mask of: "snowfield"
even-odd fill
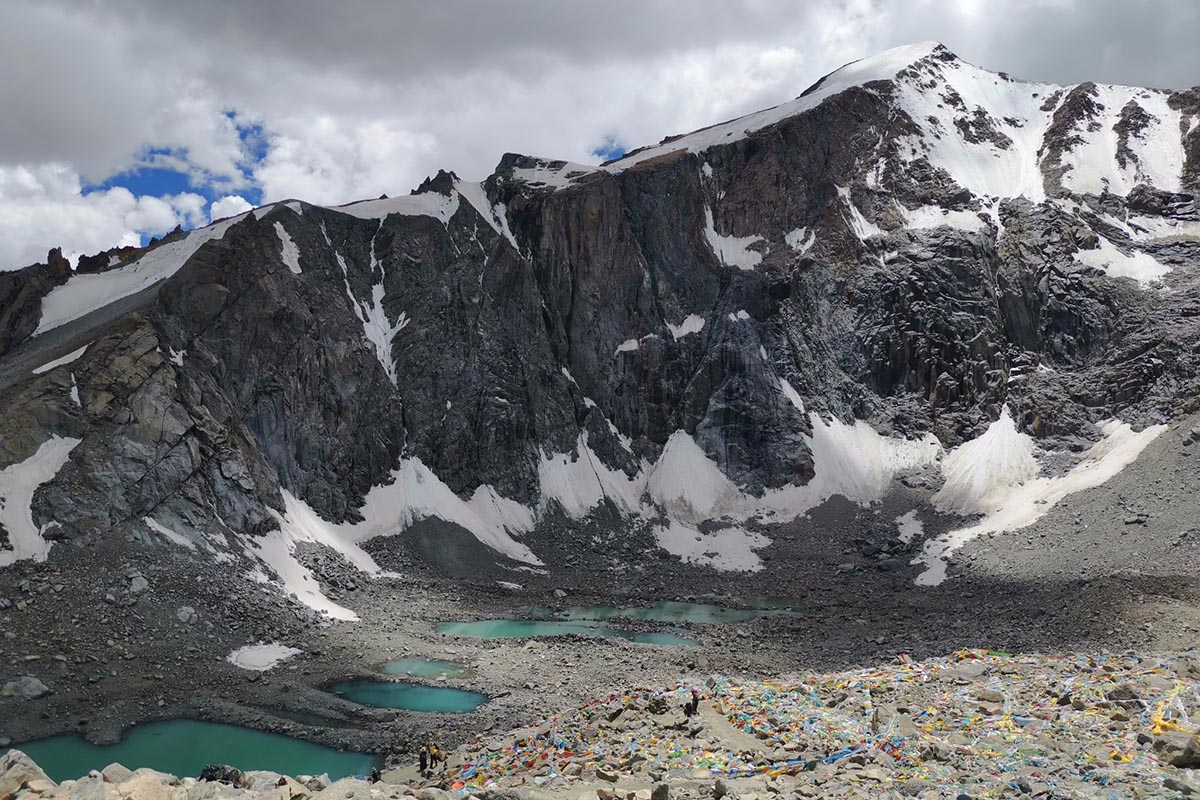
[[[240,668],[251,671],[267,671],[288,659],[303,652],[302,650],[277,643],[244,646],[232,652],[227,656],[226,660]]]
[[[1032,457],[1032,440],[1014,430],[1006,411],[1004,417],[996,422],[979,438],[956,449],[943,467],[950,492],[945,488],[938,494],[942,502],[983,513],[985,517],[976,524],[955,530],[927,542],[922,552],[912,563],[924,565],[925,569],[917,578],[917,585],[935,586],[945,581],[948,558],[966,543],[983,534],[1013,531],[1032,524],[1068,495],[1100,486],[1136,460],[1145,448],[1167,429],[1165,425],[1150,426],[1139,433],[1118,420],[1108,420],[1100,426],[1103,438],[1089,449],[1070,471],[1058,477],[1038,477],[1039,468]]]
[[[31,504],[38,488],[53,479],[68,461],[71,451],[80,443],[80,439],[54,436],[42,444],[33,455],[0,471],[0,523],[8,532],[10,550],[0,550],[0,568],[25,558],[44,562],[52,544],[44,539],[43,533],[57,522],[51,521],[38,527],[33,518]]]

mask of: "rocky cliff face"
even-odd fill
[[[48,263],[0,276],[0,492],[8,497],[1,564],[51,553],[47,540],[88,546],[113,537],[183,547],[195,560],[220,563],[336,616],[295,549],[301,541],[324,545],[367,572],[379,569],[360,543],[436,517],[474,535],[480,553],[514,569],[542,564],[523,539],[548,521],[643,526],[670,552],[702,565],[751,568],[772,522],[790,519],[835,494],[868,503],[913,470],[931,490],[947,479],[941,454],[1011,421],[1022,448],[1079,452],[1106,435],[1098,424],[1115,417],[1141,430],[1193,409],[1200,355],[1198,122],[1196,92],[1027,83],[965,64],[939,45],[915,45],[846,66],[784,105],[642,149],[599,168],[509,154],[482,184],[442,172],[410,195],[326,208],[289,200],[162,241],[143,252],[107,254],[73,275],[54,251]],[[980,487],[1010,487],[1020,478],[985,460],[978,465]],[[722,559],[716,531],[743,538],[746,558]],[[988,513],[981,490],[961,508]]]

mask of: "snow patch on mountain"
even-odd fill
[[[912,510],[894,520],[897,524],[898,536],[898,540],[904,544],[908,544],[923,535],[924,529],[923,524],[917,515],[917,510]]]
[[[376,240],[373,236],[370,244],[369,267],[370,274],[375,281],[372,285],[370,299],[362,300],[355,296],[351,285],[348,266],[343,256],[334,247],[323,224],[322,233],[327,245],[331,248],[343,274],[345,292],[363,327],[364,335],[373,346],[378,360],[393,385],[397,384],[398,377],[392,351],[393,342],[397,333],[408,325],[409,321],[405,313],[401,312],[394,323],[389,320],[384,306],[385,292],[383,269],[377,258],[375,248]]]
[[[933,498],[936,505],[942,511],[961,514],[979,513],[994,506],[997,498],[1008,494],[1014,486],[1024,482],[1037,474],[1036,447],[1031,437],[1018,431],[1006,405],[997,420],[993,422],[981,436],[965,443],[951,451],[942,462],[943,486]]]
[[[299,262],[299,251],[288,232],[280,222],[276,221],[274,224],[274,228],[281,242],[281,257],[284,264],[295,274],[301,274],[302,272]]]
[[[82,440],[74,438],[53,436],[40,445],[37,451],[25,460],[13,464],[0,471],[0,524],[8,531],[9,549],[0,551],[0,568],[21,560],[45,561],[52,544],[44,538],[43,534],[58,523],[52,521],[40,526],[35,523],[32,514],[32,501],[37,489],[54,478],[67,462],[71,452]]]
[[[89,343],[65,355],[44,364],[32,370],[32,374],[44,374],[60,366],[74,362],[83,355],[87,348],[91,343]]]
[[[720,528],[706,532],[673,520],[664,525],[655,526],[654,533],[658,546],[687,563],[708,566],[721,571],[752,572],[762,569],[762,561],[755,551],[768,545],[771,541],[762,534],[735,527]]]
[[[499,496],[490,486],[480,486],[469,501],[462,500],[418,458],[406,458],[391,474],[391,482],[373,487],[358,510],[364,521],[356,523],[327,523],[306,507],[298,509],[297,522],[308,525],[322,538],[337,541],[337,546],[346,548],[347,558],[368,572],[379,572],[373,560],[356,545],[374,537],[398,534],[422,519],[437,518],[464,528],[492,550],[511,559],[534,565],[542,564],[529,548],[513,539],[510,533],[523,533],[532,529],[533,513],[521,510],[516,502]]]
[[[991,464],[978,470],[966,465],[967,455],[956,466],[962,471],[992,477],[981,482],[973,508],[986,515],[976,524],[951,531],[927,542],[921,553],[912,563],[926,567],[916,580],[917,585],[934,586],[945,581],[949,557],[965,544],[980,535],[1006,532],[1026,527],[1041,518],[1066,496],[1102,485],[1136,460],[1145,448],[1166,430],[1166,425],[1152,426],[1136,433],[1129,424],[1113,419],[1100,424],[1102,439],[1089,449],[1071,470],[1059,477],[1035,477],[1037,468],[1022,483],[996,473],[996,467],[1007,461],[1019,471],[1029,471],[1026,457],[1021,452],[1028,446],[1006,429],[993,437],[993,444],[1009,452],[998,459],[983,446],[972,447],[968,452],[972,459]],[[988,436],[990,429],[983,436],[956,449],[957,453]]]
[[[189,538],[179,533],[160,523],[152,517],[146,516],[141,519],[145,525],[171,543],[189,550],[196,550],[196,544]]]
[[[365,574],[378,576],[382,572],[371,556],[357,546],[354,539],[346,534],[342,526],[326,522],[304,501],[284,489],[281,493],[285,502],[285,512],[281,514],[271,508],[271,514],[279,521],[280,528],[263,536],[243,539],[246,554],[259,560],[271,570],[284,592],[293,596],[302,603],[335,619],[347,621],[358,621],[358,614],[333,602],[321,590],[319,584],[310,571],[298,561],[294,552],[297,544],[303,542],[316,543],[332,549]],[[264,582],[270,582],[269,576],[261,573],[251,573],[255,577]]]
[[[79,318],[97,309],[139,292],[172,276],[206,242],[224,237],[229,228],[253,212],[247,212],[190,232],[180,239],[164,243],[114,270],[102,273],[74,274],[65,284],[55,287],[42,301],[41,319],[34,335],[38,335]]]
[[[459,192],[453,191],[447,196],[431,190],[417,194],[361,201],[339,206],[326,207],[329,210],[363,219],[383,219],[394,214],[405,216],[426,216],[435,218],[447,226],[459,208]]]
[[[722,235],[715,231],[712,209],[705,206],[705,238],[713,252],[721,263],[726,266],[734,266],[744,270],[753,270],[762,260],[762,254],[749,248],[754,244],[764,241],[763,237],[757,235],[742,237]]]
[[[228,662],[242,669],[253,671],[267,671],[288,659],[303,652],[299,649],[278,643],[261,644],[246,645],[231,652],[226,658]]]
[[[1171,267],[1162,263],[1147,253],[1137,251],[1123,252],[1104,236],[1099,236],[1099,246],[1094,249],[1076,251],[1073,256],[1074,260],[1082,264],[1102,270],[1110,277],[1123,277],[1132,279],[1144,288],[1162,280],[1163,277],[1172,271]]]
[[[1179,129],[1180,113],[1169,108],[1166,93],[1127,86],[1097,85],[1093,98],[1102,107],[1095,119],[1084,125],[1077,125],[1073,133],[1079,141],[1064,154],[1063,163],[1067,170],[1063,178],[1064,187],[1079,193],[1101,194],[1106,192],[1125,196],[1137,183],[1147,183],[1169,191],[1179,191],[1184,161],[1183,144]],[[1118,159],[1118,124],[1128,104],[1138,106],[1149,118],[1146,128],[1130,136],[1129,147],[1134,157],[1122,165]]]
[[[802,398],[792,385],[785,378],[779,378],[779,386],[784,395],[798,412],[805,414],[805,405]]]
[[[472,496],[466,503],[469,512],[484,525],[513,534],[523,534],[533,530],[536,523],[536,514],[534,509],[499,494],[492,486],[484,484],[476,488]],[[525,547],[520,553],[523,557],[516,559],[532,563],[541,563],[535,558],[531,560],[529,550]],[[498,533],[496,539],[511,551],[515,551],[506,535],[502,539]]]
[[[898,206],[904,220],[904,227],[911,229],[931,229],[944,226],[971,232],[980,232],[986,230],[988,226],[976,212],[960,210],[949,210],[934,206],[924,206],[913,209],[908,209]]]
[[[847,221],[857,237],[862,241],[872,236],[883,235],[883,231],[876,225],[865,218],[854,204],[848,187],[836,186],[838,196],[841,201],[848,216]]]
[[[598,167],[570,162],[553,161],[540,163],[533,167],[519,167],[513,169],[513,178],[532,185],[552,188],[556,190],[571,186],[576,179],[588,174],[599,171]]]
[[[359,301],[359,307],[365,335],[375,348],[377,357],[392,384],[396,386],[398,378],[392,348],[395,337],[410,321],[402,311],[394,323],[389,320],[384,306],[385,292],[383,270],[376,257],[375,246],[376,241],[373,237],[370,247],[370,271],[376,281],[371,288],[372,293],[369,301]]]
[[[895,478],[904,472],[937,462],[942,452],[941,444],[931,433],[915,439],[882,436],[862,419],[847,425],[836,418],[825,421],[817,413],[809,413],[812,435],[805,437],[813,457],[814,477],[804,486],[787,486],[766,491],[762,498],[753,498],[746,503],[746,512],[765,521],[787,521],[803,514],[836,494],[860,504],[870,504],[880,500]]]
[[[1131,215],[1127,220],[1122,221],[1107,217],[1114,224],[1123,229],[1136,241],[1194,241],[1200,239],[1200,221],[1193,221],[1138,215]]]
[[[675,340],[700,331],[704,328],[705,320],[702,316],[692,313],[683,319],[679,325],[674,325],[667,322],[667,326]]]
[[[808,252],[816,244],[816,230],[809,232],[806,227],[799,227],[791,231],[785,235],[785,243],[793,250],[801,254]]]
[[[482,183],[456,180],[454,184],[455,188],[498,234],[502,236],[519,252],[520,250],[508,224],[506,209],[503,203],[491,204],[488,199]]]
[[[543,511],[553,502],[571,519],[581,519],[606,499],[612,501],[619,511],[633,513],[640,511],[644,482],[642,473],[629,478],[624,472],[607,467],[591,449],[586,431],[579,435],[574,453],[540,454],[538,472],[542,500],[540,506]]]
[[[738,501],[739,490],[707,455],[686,431],[677,430],[668,440],[648,477],[647,487],[651,500],[663,507],[674,519],[691,522],[697,522],[723,516],[734,509]]]
[[[514,560],[534,565],[542,563],[529,548],[513,539],[510,533],[523,533],[531,528],[532,517],[516,511],[511,501],[506,501],[488,487],[481,496],[477,490],[475,502],[465,502],[417,458],[402,460],[400,469],[393,471],[393,483],[372,489],[368,494],[363,508],[359,512],[367,519],[355,527],[355,535],[358,542],[374,536],[395,533],[422,519],[433,517],[461,526],[494,551]]]
[[[1024,196],[1036,203],[1046,199],[1043,179],[1038,156],[1054,113],[1040,107],[1058,87],[1014,80],[958,60],[927,59],[916,65],[897,82],[897,105],[911,117],[922,132],[905,142],[913,152],[926,154],[933,165],[942,168],[960,185],[976,195],[1002,198]],[[997,135],[993,137],[966,134],[973,127],[991,127]]]

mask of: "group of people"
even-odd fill
[[[430,743],[421,747],[418,755],[420,774],[424,777],[428,777],[435,771],[440,763],[443,773],[447,768],[447,760],[445,752],[432,743]]]

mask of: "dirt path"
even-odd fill
[[[699,715],[705,726],[705,730],[708,735],[718,737],[731,751],[749,751],[763,753],[767,750],[762,741],[740,729],[734,726],[727,717],[707,702],[701,702],[699,709]]]

